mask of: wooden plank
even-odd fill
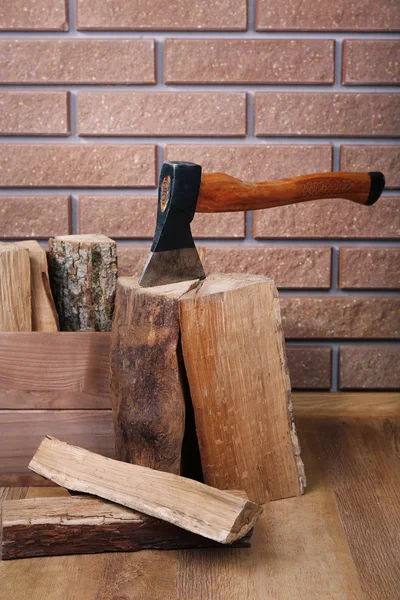
[[[47,597],[53,600],[115,600],[115,598],[126,598],[132,600],[174,600],[175,592],[176,553],[172,551],[166,553],[161,551],[143,551],[136,553],[77,555],[26,559],[22,561],[0,561],[0,584],[3,596],[9,600],[20,600],[27,597],[31,600],[42,600]],[[28,497],[42,497],[50,492],[55,495],[67,490],[54,488],[25,488]]]
[[[0,243],[0,332],[11,332],[32,331],[31,308],[30,266],[28,249],[19,247],[14,244]]]
[[[1,538],[0,555],[2,560],[33,557],[109,552],[136,551],[146,549],[170,550],[175,549],[218,547],[250,547],[251,531],[231,545],[225,546],[211,540],[189,532],[166,522],[97,498],[78,496],[71,497],[67,494],[43,497],[32,497],[21,499],[11,499],[3,502],[1,517]]]
[[[292,413],[290,383],[285,354],[278,295],[273,281],[262,276],[239,274],[212,274],[197,288],[185,294],[180,301],[182,348],[194,411],[204,479],[208,484],[221,489],[243,489],[253,501],[264,503],[268,497],[272,500],[301,494],[305,483],[305,476]]]
[[[71,333],[58,333],[39,332],[35,333],[0,333],[0,409],[44,409],[111,408],[109,397],[109,346],[110,334],[85,332]]]
[[[179,322],[179,298],[199,282],[195,281],[147,288],[139,286],[136,278],[120,278],[118,281],[112,331],[110,359],[111,378],[110,383],[111,402],[113,409],[116,455],[119,460],[172,473],[181,474],[182,445],[185,428],[185,403],[191,400],[185,398],[185,389],[181,374],[182,368],[178,351],[180,337]]]
[[[161,519],[186,530],[224,544],[229,544],[246,535],[254,525],[262,511],[261,507],[252,502],[225,491],[221,491],[196,481],[176,475],[110,459],[75,446],[70,445],[52,437],[46,436],[28,465],[31,470],[59,484],[76,491],[93,494],[144,513],[157,519]]]
[[[109,389],[109,359],[111,332],[60,332],[56,335],[45,333],[30,333],[24,332],[0,333],[0,409],[20,410],[57,409],[87,409],[96,410],[109,409],[111,405]],[[292,397],[295,416],[302,417],[384,417],[388,418],[400,416],[400,392],[293,392]],[[49,368],[50,359],[54,368]]]
[[[29,594],[30,600],[42,600],[45,596],[56,600],[111,600],[117,597],[125,597],[131,600],[226,600],[294,600],[307,600],[311,598],[323,598],[327,600],[361,600],[360,587],[336,508],[334,498],[321,464],[315,443],[316,433],[312,431],[301,437],[304,459],[310,483],[304,496],[271,503],[258,522],[253,539],[253,548],[245,550],[237,549],[223,552],[218,549],[195,551],[149,552],[58,557],[0,562],[0,585],[8,600],[19,600]]]
[[[0,485],[4,485],[9,476],[26,476],[30,474],[27,467],[29,462],[43,438],[47,434],[57,436],[68,442],[79,445],[106,456],[114,456],[114,444],[111,411],[0,411]],[[33,481],[35,478],[25,479],[25,484]],[[22,479],[17,479],[15,483],[20,483]]]
[[[49,268],[52,288],[62,331],[111,331],[111,326],[117,277],[117,257],[116,242],[101,234],[96,234],[59,236],[49,239]]]
[[[400,570],[400,419],[360,420],[349,419],[336,421],[330,419],[325,421],[316,421],[308,426],[317,429],[320,449],[331,483],[335,491],[336,499],[353,558],[360,576],[361,586],[366,600],[379,600],[385,598],[397,598],[399,594]]]
[[[55,332],[59,330],[58,318],[50,286],[48,271],[47,258],[45,249],[41,247],[37,241],[33,240],[25,240],[27,241],[16,242],[16,245],[27,249],[29,253],[31,277],[31,293],[32,315],[32,331],[42,331]]]
[[[293,394],[293,400],[294,410],[296,418],[343,418],[347,417],[354,418],[391,418],[400,417],[400,393],[381,393],[377,392],[345,393],[297,393]]]
[[[271,502],[257,524],[252,540],[252,547],[248,554],[239,549],[231,552],[227,558],[217,549],[200,552],[193,550],[178,552],[176,600],[207,600],[216,598],[223,600],[305,600],[313,599],[340,600],[362,600],[357,572],[348,547],[331,487],[315,449],[313,432],[301,436],[302,454],[308,478],[308,485],[303,496]]]

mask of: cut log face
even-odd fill
[[[238,497],[232,493],[215,489],[196,481],[173,474],[154,470],[110,459],[46,436],[28,466],[31,470],[69,489],[85,493],[89,493],[134,509],[220,543],[229,544],[246,535],[254,525],[262,511],[261,507],[254,503]]]
[[[18,246],[14,244],[0,243],[0,332],[32,331],[31,305],[31,284],[29,253],[27,249]]]
[[[180,299],[181,334],[184,359],[194,409],[197,433],[205,482],[220,489],[244,489],[251,501],[262,503],[269,499],[278,499],[301,494],[305,483],[305,476],[292,414],[290,384],[285,354],[278,295],[274,283],[265,277],[252,275],[216,275],[208,277],[197,289],[186,294]]]
[[[30,498],[4,501],[2,513],[2,533],[0,554],[3,560],[31,557],[123,551],[135,551],[145,549],[156,549],[160,550],[189,548],[226,547],[211,540],[192,533],[163,521],[100,499],[76,496],[68,497]],[[250,547],[251,531],[243,538],[233,543],[232,547]]]
[[[50,286],[46,253],[36,240],[28,240],[15,243],[15,245],[28,249],[30,262],[31,276],[32,319],[32,331],[43,331],[54,332],[59,330],[58,318]]]
[[[49,265],[51,285],[60,321],[60,327],[62,331],[110,331],[111,327],[117,276],[117,259],[116,242],[102,235],[70,235],[57,237],[49,239]]]
[[[185,423],[185,391],[181,377],[181,367],[178,354],[179,334],[179,298],[199,282],[195,281],[149,288],[140,287],[135,278],[120,278],[118,282],[111,345],[111,398],[114,422],[116,455],[119,460],[177,474],[181,474],[181,454]]]

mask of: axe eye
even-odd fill
[[[170,191],[170,186],[171,180],[170,176],[165,176],[162,182],[161,189],[161,198],[160,203],[161,211],[164,212],[168,203],[169,199]]]

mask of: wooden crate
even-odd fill
[[[110,333],[76,332],[43,333],[39,332],[15,333],[0,333],[0,485],[23,485],[45,483],[38,476],[34,476],[27,468],[28,463],[43,437],[48,434],[108,456],[113,456],[114,452],[112,417],[109,396],[109,351]]]

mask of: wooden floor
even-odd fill
[[[271,503],[256,528],[251,549],[220,549],[181,551],[146,551],[130,553],[24,559],[0,563],[0,597],[5,600],[272,600],[399,600],[400,593],[400,404],[393,404],[393,394],[386,412],[383,408],[385,400],[384,394],[377,394],[375,400],[381,410],[373,410],[373,397],[369,393],[370,411],[361,408],[364,394],[352,395],[352,404],[350,412],[342,395],[331,400],[338,403],[335,411],[330,405],[324,412],[325,398],[320,402],[317,394],[304,396],[303,410],[297,410],[297,421],[308,480],[305,496]],[[57,488],[3,488],[2,498],[57,494]],[[309,402],[315,402],[316,412],[309,409]]]

